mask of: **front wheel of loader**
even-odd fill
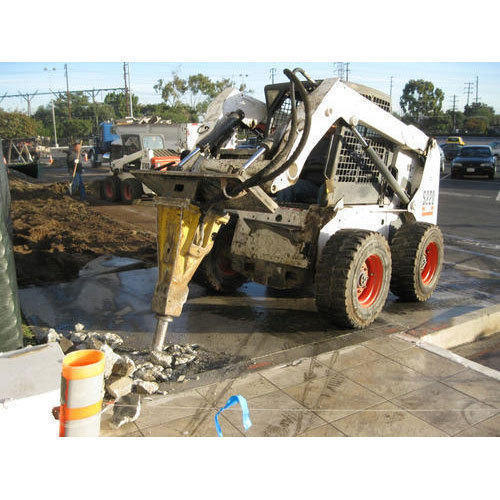
[[[391,255],[388,243],[384,237],[378,233],[362,230],[340,230],[329,239],[322,252],[316,272],[315,279],[315,298],[317,309],[329,318],[337,326],[345,328],[364,328],[374,321],[383,309],[388,295],[391,272]]]
[[[393,264],[391,283],[391,291],[403,301],[423,302],[430,298],[438,283],[442,267],[444,254],[444,245],[442,233],[438,226],[421,222],[404,223],[396,232],[391,242],[391,248]]]
[[[232,293],[248,280],[244,276],[232,269],[230,257],[230,249],[235,226],[235,221],[232,220],[220,229],[216,236],[212,250],[202,261],[193,278],[193,280],[199,284],[219,293]]]

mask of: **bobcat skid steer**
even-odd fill
[[[313,285],[317,309],[339,327],[362,328],[374,321],[384,307],[389,289],[402,300],[427,301],[437,285],[443,262],[443,239],[440,229],[436,226],[440,175],[440,155],[437,143],[413,126],[404,124],[392,115],[390,97],[375,90],[335,78],[316,81],[299,68],[283,71],[289,82],[265,86],[265,103],[231,89],[224,90],[210,105],[196,147],[172,170],[165,172],[137,171],[133,174],[157,194],[159,277],[153,300],[153,310],[159,317],[152,348],[162,350],[169,321],[181,313],[193,275],[216,291],[223,292],[234,290],[248,280],[279,289],[291,289]],[[223,149],[240,129],[251,130],[258,139],[257,149]]]

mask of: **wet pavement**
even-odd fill
[[[485,338],[481,338],[471,343],[462,345],[451,349],[451,351],[463,357],[487,367],[500,371],[500,332],[499,332]]]
[[[382,314],[371,326],[363,330],[341,330],[334,327],[316,312],[313,297],[309,294],[281,294],[254,283],[244,285],[235,293],[229,296],[213,295],[194,283],[190,283],[190,293],[182,315],[171,323],[167,341],[180,344],[193,342],[212,354],[225,356],[225,363],[216,368],[229,369],[232,364],[241,363],[248,368],[257,368],[316,354],[398,332],[435,330],[455,316],[497,303],[499,298],[496,280],[480,279],[452,266],[445,265],[439,286],[432,298],[425,304],[401,303],[391,294]],[[19,291],[23,312],[29,324],[40,326],[49,326],[61,331],[72,329],[75,322],[83,323],[87,329],[114,331],[123,337],[128,348],[142,350],[150,347],[156,319],[151,311],[152,294],[157,275],[157,268],[146,268],[99,275],[79,278],[71,282],[26,288]]]
[[[135,421],[115,430],[110,424],[111,412],[107,411],[102,415],[101,436],[161,437],[216,436],[214,416],[232,394],[240,394],[247,399],[252,426],[246,431],[242,427],[240,407],[236,406],[224,412],[219,418],[224,437],[279,437],[283,436],[322,437],[365,436],[500,436],[500,381],[468,369],[460,364],[422,349],[395,336],[376,338],[359,344],[303,359],[299,363],[285,364],[233,379],[206,385],[179,394],[143,398],[141,416]]]

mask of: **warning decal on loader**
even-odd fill
[[[424,189],[422,199],[423,197],[422,204],[422,216],[429,216],[433,215],[434,211],[435,190],[425,190]]]

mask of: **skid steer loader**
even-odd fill
[[[438,144],[412,125],[405,124],[392,115],[389,96],[373,89],[335,78],[315,81],[301,69],[283,71],[289,81],[265,86],[265,103],[227,88],[209,106],[197,146],[174,169],[167,172],[135,171],[134,175],[157,194],[158,246],[159,275],[152,306],[158,320],[152,348],[161,351],[169,322],[180,314],[188,293],[188,284],[193,275],[218,292],[230,291],[251,280],[278,289],[300,288],[313,285],[317,309],[339,327],[362,328],[374,321],[384,307],[389,289],[402,300],[425,301],[431,296],[438,282],[443,261],[443,237],[436,224],[438,207],[440,154]],[[250,131],[258,138],[256,150],[223,148],[239,129]]]

